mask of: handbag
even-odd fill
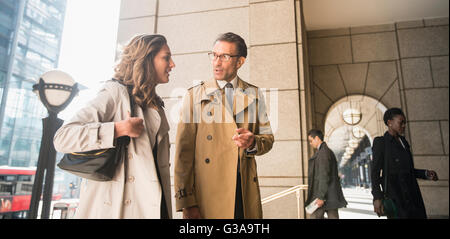
[[[115,148],[104,149],[81,152],[65,153],[57,166],[63,170],[80,177],[96,181],[111,181],[115,174],[117,168],[123,160],[121,159],[126,159],[128,146],[130,142],[130,136],[123,136],[116,139]],[[134,99],[131,94],[131,87],[126,85],[127,87],[128,94],[130,101],[130,113],[133,118],[134,112]],[[112,80],[124,85],[122,82],[115,79]]]
[[[383,216],[387,216],[390,219],[398,218],[398,212],[397,207],[394,201],[389,197],[387,193],[388,185],[388,164],[387,149],[387,145],[385,141],[385,138],[383,138],[384,148],[384,167],[383,171],[384,181],[384,186],[383,188],[384,196],[382,200],[383,212]]]

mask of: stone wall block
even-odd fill
[[[310,38],[328,37],[333,36],[343,36],[350,35],[350,29],[348,28],[339,28],[337,29],[333,29],[319,30],[315,30],[307,32],[307,37]]]
[[[153,16],[151,17],[134,18],[132,19],[120,20],[119,23],[117,39],[119,46],[123,46],[127,44],[132,37],[137,35],[140,34],[154,34],[155,27],[154,29],[155,17]]]
[[[398,85],[398,81],[396,81],[381,99],[380,101],[388,108],[394,108],[392,107],[400,108],[402,107],[401,104],[399,87]]]
[[[250,66],[250,72],[251,78],[249,82],[263,88],[293,89],[298,89],[297,66],[297,51],[295,43],[290,43],[288,44],[282,44],[263,46],[256,46],[251,48],[250,51],[253,59]]]
[[[397,29],[403,29],[414,28],[423,27],[424,25],[424,24],[423,20],[413,20],[411,21],[407,21],[397,22],[396,25]]]
[[[375,98],[376,99],[380,99],[385,93],[392,84],[397,77],[397,71],[395,62],[376,62],[374,63],[369,63],[368,76],[365,90],[366,94]]]
[[[431,65],[434,84],[435,87],[448,87],[449,85],[449,56],[443,56],[439,57],[431,57]]]
[[[349,95],[356,94],[363,94],[364,92],[364,88],[367,74],[368,64],[366,63],[363,63],[359,64],[347,64],[339,65],[339,69],[345,85],[346,90]]]
[[[315,112],[321,113],[324,115],[327,113],[329,108],[333,103],[328,97],[323,94],[322,90],[321,90],[316,86],[314,86],[314,96]]]
[[[338,100],[346,95],[345,89],[339,73],[337,65],[332,65],[330,66],[321,66],[313,68],[313,79],[316,84],[334,101]]]
[[[275,140],[273,147],[267,154],[261,156],[257,156],[256,158],[258,169],[258,176],[265,176],[263,177],[272,176],[302,176],[301,155],[301,145],[300,141],[279,141]],[[290,167],[286,167],[287,164]]]
[[[335,37],[319,38],[309,39],[308,44],[309,44],[310,64],[312,66],[316,65],[320,65],[339,64],[352,63],[352,54],[351,47],[350,36],[338,36],[340,37]]]
[[[382,32],[395,31],[395,25],[393,24],[381,24],[383,25],[364,26],[355,27],[351,27],[350,30],[352,35],[356,34],[373,33]]]
[[[408,111],[408,120],[448,120],[449,116],[449,97],[448,88],[436,88],[434,89],[421,89],[407,90],[405,91],[407,103]]]
[[[393,60],[398,59],[398,53],[396,39],[394,32],[386,32],[382,33],[365,34],[357,35],[352,35],[352,42],[354,58],[355,63],[356,62],[383,61],[388,60]]]
[[[154,16],[155,16],[156,12],[156,0],[122,0],[121,2],[120,13],[120,19],[145,17]]]
[[[410,58],[406,59],[401,60],[405,89],[412,88],[422,88],[433,87],[433,83],[431,71],[429,58]]]
[[[273,132],[276,140],[300,140],[300,127],[299,98],[298,91],[279,91],[277,92],[273,92],[279,95],[267,93],[265,98],[266,102],[267,109]]]
[[[159,15],[162,16],[182,14],[200,12],[234,8],[243,7],[248,7],[248,0],[235,0],[231,1],[227,0],[213,0],[215,1],[207,0],[185,0],[181,1],[177,0],[163,0],[159,2]]]
[[[447,17],[444,17],[440,18],[434,18],[424,19],[425,26],[436,26],[449,25],[449,18]]]
[[[409,122],[411,140],[410,145],[411,143],[412,153],[415,155],[441,155],[444,153],[442,143],[440,129],[438,120],[425,122]]]
[[[433,27],[410,29],[400,30],[398,31],[399,45],[400,53],[402,58],[409,57],[433,56],[440,55],[449,55],[449,26],[440,26],[438,27]]]
[[[250,4],[250,45],[255,45],[279,43],[295,42],[296,40],[294,0],[285,0],[283,1],[279,1],[256,4]]]
[[[212,49],[215,39],[221,34],[227,32],[233,32],[243,37],[248,45],[249,39],[249,25],[248,8],[237,8],[233,9],[223,10],[208,12],[203,12],[192,14],[158,17],[158,33],[166,36],[166,37],[170,43],[172,54],[180,54],[206,52],[210,51]]]

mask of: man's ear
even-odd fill
[[[240,56],[237,62],[237,69],[239,69],[245,62],[246,58],[241,56],[241,58]]]

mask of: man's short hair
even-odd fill
[[[386,126],[388,125],[388,120],[392,120],[395,116],[400,115],[401,115],[405,116],[403,112],[400,108],[389,108],[384,114],[383,119]]]
[[[308,136],[310,136],[314,139],[317,135],[322,142],[324,140],[324,136],[322,132],[323,131],[321,131],[317,129],[312,129],[308,132]]]
[[[243,57],[246,58],[247,56],[247,46],[244,39],[235,33],[229,32],[222,34],[219,36],[218,37],[214,43],[214,44],[218,42],[219,41],[223,41],[231,43],[234,43],[236,46],[238,51],[238,55]]]

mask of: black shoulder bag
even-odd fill
[[[95,150],[84,152],[77,152],[64,154],[57,166],[62,169],[80,177],[97,181],[111,181],[115,174],[118,166],[127,155],[127,149],[130,142],[130,136],[123,136],[116,139],[115,148]],[[131,116],[134,116],[134,99],[131,94],[131,89],[126,85],[130,101]],[[123,85],[123,83],[114,79],[113,80]]]
[[[387,155],[388,145],[387,145],[385,137],[383,137],[384,151],[384,166],[383,170],[384,184],[383,190],[384,194],[382,201],[384,215],[382,216],[386,216],[390,219],[398,218],[398,211],[394,201],[390,198],[389,197],[387,193],[388,185],[388,159]]]

